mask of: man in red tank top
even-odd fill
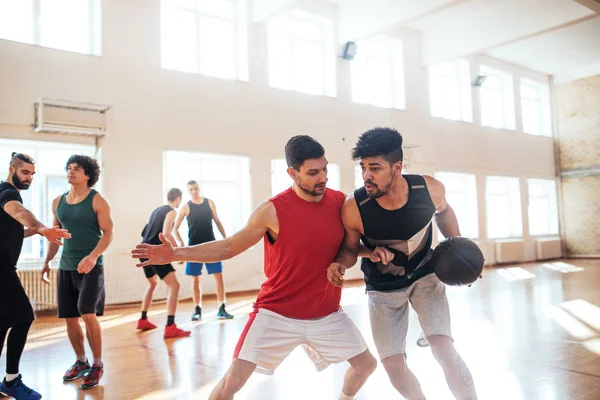
[[[301,345],[318,370],[322,370],[332,363],[347,361],[351,364],[345,376],[340,400],[351,400],[377,366],[376,362],[357,328],[340,307],[341,289],[329,284],[326,271],[335,258],[344,236],[344,230],[341,219],[341,211],[345,198],[343,193],[326,188],[327,176],[327,160],[322,146],[309,136],[295,136],[288,141],[285,149],[288,172],[294,182],[291,188],[261,204],[252,214],[246,227],[227,239],[194,246],[175,248],[162,237],[163,244],[158,246],[142,244],[132,251],[133,257],[149,259],[137,266],[164,264],[174,261],[210,262],[230,259],[256,244],[260,239],[264,238],[264,269],[267,279],[262,285],[252,313],[235,349],[232,365],[210,396],[212,400],[230,399],[241,389],[254,371],[271,374],[294,348]]]

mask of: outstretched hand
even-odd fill
[[[71,238],[71,234],[67,230],[63,229],[58,226],[53,227],[44,227],[39,230],[38,233],[43,236],[51,243],[62,245],[61,239],[67,239]]]
[[[168,264],[176,260],[175,257],[175,249],[169,240],[160,232],[159,237],[162,243],[161,245],[139,244],[131,253],[133,258],[144,259],[146,260],[135,265],[138,267],[144,267],[150,265],[161,265]]]

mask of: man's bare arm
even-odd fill
[[[444,237],[451,237],[460,236],[460,230],[456,215],[451,207],[447,202],[445,196],[445,187],[440,181],[432,177],[424,175],[433,203],[436,208],[436,212],[434,216],[434,220]]]
[[[180,235],[179,230],[180,227],[184,218],[189,214],[190,210],[189,205],[185,204],[178,213],[174,224],[173,231],[175,238],[179,247],[183,247],[184,246],[184,242]]]

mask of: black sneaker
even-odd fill
[[[227,312],[225,309],[225,304],[222,304],[218,311],[217,316],[220,319],[232,319],[235,317]]]
[[[201,320],[201,309],[200,307],[196,307],[196,310],[191,319],[193,321],[197,321]]]

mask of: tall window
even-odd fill
[[[430,108],[432,116],[453,120],[460,120],[468,122],[472,122],[472,109],[470,75],[469,61],[460,59],[450,62],[446,62],[430,66],[429,71]]]
[[[4,181],[8,177],[10,157],[12,152],[18,152],[27,154],[34,158],[36,171],[32,184],[28,190],[22,190],[20,193],[23,200],[23,205],[28,209],[41,221],[48,225],[53,224],[52,200],[69,190],[69,185],[67,181],[66,164],[69,157],[74,154],[83,154],[94,157],[95,147],[61,143],[60,144],[32,141],[5,139],[0,139],[0,180]],[[45,253],[47,241],[38,234],[24,240],[19,263],[30,261],[38,261]],[[100,180],[94,189],[100,191],[101,184]]]
[[[352,83],[352,100],[355,102],[390,108],[405,109],[405,93],[402,45],[400,41],[382,37],[371,40],[362,40],[357,43],[357,53],[351,65]]]
[[[101,23],[100,0],[0,0],[0,39],[5,39],[52,48],[80,53],[101,55]]]
[[[246,18],[246,0],[162,0],[161,14],[162,18],[161,33],[161,40],[162,68],[197,73],[204,75],[226,79],[234,79],[247,81]]]
[[[529,226],[529,231],[530,235],[550,235],[559,233],[558,222],[557,192],[555,180],[533,179],[528,179],[529,205],[528,203]]]
[[[477,194],[476,177],[472,174],[449,172],[436,172],[435,177],[443,183],[445,187],[447,201],[454,211],[457,217],[462,236],[470,238],[475,238],[479,237],[478,224],[478,213]]]
[[[273,159],[271,162],[271,193],[273,196],[286,190],[293,185],[293,181],[287,172],[287,164],[285,160],[281,159]],[[328,173],[328,180],[327,187],[336,190],[340,190],[341,183],[340,180],[340,165],[330,163],[327,165]]]
[[[191,199],[188,193],[187,182],[193,180],[198,182],[201,196],[211,199],[215,204],[219,218],[228,236],[235,233],[245,226],[251,210],[250,169],[248,157],[238,156],[176,151],[168,151],[164,152],[164,185],[163,190],[165,194],[170,188],[179,188],[183,193],[183,204]],[[182,227],[183,235],[187,236],[187,224],[183,223]],[[213,226],[214,230],[218,236],[217,226]]]
[[[487,230],[488,238],[494,239],[505,238],[522,237],[522,223],[521,206],[519,182],[519,178],[508,177],[488,176],[486,180],[486,210]]]
[[[332,21],[303,11],[296,10],[287,14],[277,17],[267,23],[268,39],[269,81],[270,87],[297,91],[317,95],[335,96],[335,65],[333,27]]]
[[[491,127],[515,130],[514,101],[513,76],[507,73],[481,64],[480,69],[480,75],[487,76],[480,89],[481,120],[482,125]]]
[[[549,89],[547,85],[526,79],[521,79],[520,93],[521,97],[521,103],[523,131],[530,134],[550,137],[552,136]]]

